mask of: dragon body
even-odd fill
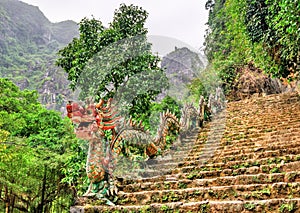
[[[160,114],[160,123],[153,138],[144,128],[141,123],[134,123],[131,118],[127,121],[119,115],[116,108],[112,103],[112,98],[107,101],[102,100],[96,105],[89,101],[86,107],[80,106],[79,104],[70,102],[67,105],[68,116],[74,124],[76,136],[89,141],[89,147],[86,168],[87,177],[90,179],[90,185],[84,196],[94,196],[106,200],[108,205],[114,205],[107,197],[117,194],[117,189],[115,179],[113,174],[119,155],[127,149],[127,145],[143,147],[145,155],[151,159],[166,149],[167,141],[167,137],[174,132],[183,135],[189,131],[192,127],[201,126],[205,117],[204,112],[207,106],[203,98],[200,98],[199,109],[197,109],[191,104],[186,104],[181,111],[181,116],[180,120],[172,113],[168,111]],[[125,144],[124,140],[130,143]]]

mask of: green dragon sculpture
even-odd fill
[[[149,132],[145,130],[141,123],[134,123],[131,118],[126,122],[124,118],[118,115],[116,107],[112,102],[112,98],[106,101],[102,100],[96,105],[91,100],[87,101],[86,107],[81,106],[77,103],[69,102],[66,107],[68,112],[67,116],[71,119],[75,127],[75,132],[78,138],[84,139],[89,141],[89,147],[86,165],[86,170],[87,176],[90,180],[90,184],[88,189],[84,196],[91,196],[105,200],[107,205],[115,205],[107,198],[117,195],[118,191],[117,187],[116,180],[113,174],[118,156],[122,153],[125,147],[122,141],[127,140],[127,141],[138,140],[135,146],[144,146],[145,154],[151,159],[163,151],[166,147],[166,139],[171,130],[184,135],[192,128],[198,126],[202,126],[206,116],[208,116],[210,111],[202,96],[199,103],[199,109],[197,109],[191,104],[186,104],[181,111],[181,116],[180,120],[172,113],[168,111],[160,114],[160,123],[155,137],[151,138]]]

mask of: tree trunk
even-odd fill
[[[9,213],[9,202],[6,202],[6,208],[5,213]]]
[[[5,204],[6,206],[5,213],[9,213],[10,211],[10,201],[9,194],[7,186],[5,186]]]
[[[38,213],[43,213],[44,204],[44,200],[46,187],[46,171],[47,173],[46,168],[46,164],[44,168],[44,173],[42,187],[41,203],[40,204],[38,207]]]
[[[11,205],[11,212],[14,212],[15,198],[14,194],[13,196],[12,194]]]

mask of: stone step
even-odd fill
[[[221,143],[215,142],[217,143],[204,144],[206,143],[195,145],[195,147],[189,151],[189,156],[194,157],[192,156],[197,156],[198,153],[202,152],[203,147],[208,146],[215,149],[215,154],[217,155],[221,154],[225,156],[226,155],[234,155],[242,153],[248,153],[260,151],[260,152],[264,151],[268,151],[286,149],[291,148],[300,147],[300,137],[296,137],[288,139],[287,137],[286,140],[278,141],[278,139],[272,140],[261,140],[258,142],[247,142],[250,141],[238,143],[238,146],[231,141],[226,143],[227,145],[225,146]],[[175,152],[174,154],[180,155],[182,152]],[[228,145],[229,143],[233,145]],[[185,154],[187,151],[184,152]],[[300,136],[300,131],[299,134]]]
[[[204,162],[203,161],[202,159],[205,155],[205,153],[198,152],[193,155],[190,152],[189,154],[185,152],[181,151],[180,150],[180,154],[176,152],[175,152],[171,155],[158,158],[156,162],[157,163],[152,163],[148,165],[148,168],[153,169],[157,168],[162,169],[167,169],[177,167],[189,166],[196,165],[196,166]],[[256,147],[251,149],[253,150],[243,150],[237,151],[232,153],[232,155],[242,155],[250,153],[260,153],[268,151],[272,151],[289,149],[293,149],[299,147],[300,147],[300,142],[296,143],[275,145],[271,145],[267,147]],[[216,153],[217,151],[212,155],[217,156],[223,156],[220,154]]]
[[[147,177],[151,179],[156,176],[160,179],[161,176],[166,175],[171,173],[176,174],[181,174],[181,176],[189,177],[188,179],[215,177],[221,174],[219,171],[223,170],[225,173],[221,175],[229,174],[238,175],[241,171],[245,174],[256,174],[260,172],[266,173],[279,171],[284,172],[288,170],[295,169],[300,169],[300,155],[285,155],[285,156],[269,158],[264,158],[256,160],[238,161],[216,163],[210,164],[206,164],[203,160],[199,160],[196,162],[188,162],[190,163],[178,162],[177,168],[175,168],[174,164],[163,166],[147,169],[131,171],[130,174],[139,174],[138,176],[143,179],[137,180],[137,178],[132,179],[132,175],[127,178],[123,176],[123,180],[124,179],[130,179],[125,182],[129,184],[135,181],[147,181]],[[296,167],[299,163],[299,167],[295,168]],[[217,171],[218,173],[213,172]]]
[[[212,122],[206,122],[204,127],[194,132],[187,132],[186,137],[179,141],[174,142],[171,150],[164,152],[162,156],[145,163],[143,169],[133,170],[131,174],[136,174],[138,179],[119,178],[120,188],[119,198],[115,207],[99,206],[91,206],[86,204],[96,204],[100,201],[76,203],[79,205],[72,212],[200,212],[300,212],[300,96],[296,93],[288,93],[286,94],[276,94],[265,97],[252,98],[236,102],[228,103],[225,111],[215,117]]]
[[[138,176],[146,178],[158,176],[162,175],[181,174],[181,177],[188,176],[192,178],[187,179],[193,179],[193,177],[197,179],[202,178],[213,178],[221,176],[233,176],[247,174],[270,173],[279,173],[284,172],[291,168],[300,169],[300,161],[291,162],[280,164],[273,164],[267,165],[253,166],[245,168],[244,167],[235,169],[213,168],[208,170],[204,167],[194,167],[194,166],[179,168],[172,169],[148,170],[141,170]],[[299,165],[299,167],[296,166]]]
[[[127,185],[120,186],[120,189],[125,192],[135,192],[157,190],[166,190],[179,189],[190,188],[203,187],[220,186],[241,185],[258,184],[256,183],[263,184],[272,184],[278,182],[300,182],[300,171],[296,172],[288,172],[284,174],[283,173],[265,174],[244,175],[232,176],[220,177],[209,179],[192,179],[194,180],[186,179],[176,179],[168,181],[158,181],[142,182],[130,184],[125,184]]]
[[[265,152],[281,150],[290,149],[296,149],[300,147],[300,138],[298,138],[298,140],[291,142],[284,142],[277,145],[276,143],[263,146],[251,146],[247,148],[243,149],[245,147],[240,147],[240,149],[236,148],[237,149],[227,151],[223,150],[217,150],[215,151],[215,155],[222,156],[227,156],[245,154],[250,154],[254,152]]]
[[[118,205],[113,207],[105,206],[94,206],[90,205],[82,206],[75,206],[71,207],[71,213],[77,213],[100,212],[106,213],[111,212],[129,212],[133,213],[150,212],[160,213],[171,212],[184,213],[188,212],[213,213],[246,213],[250,212],[255,213],[260,213],[264,212],[268,213],[281,212],[289,212],[300,213],[300,198],[292,198],[290,199],[274,199],[260,200],[244,201],[240,200],[222,201],[206,201],[184,202],[171,202],[162,204],[160,203],[153,203],[149,205],[132,205],[122,206]]]
[[[272,173],[279,173],[291,171],[300,171],[300,161],[296,161],[287,163],[279,164],[270,164],[266,165],[252,166],[245,168],[245,167],[229,169],[222,169],[220,168],[212,169],[209,171],[203,171],[203,168],[199,169],[194,167],[187,167],[183,168],[180,172],[182,173],[182,177],[187,174],[189,175],[187,176],[193,176],[193,175],[197,178],[205,178],[209,177],[210,178],[222,176],[233,176],[247,174],[256,174],[263,173],[267,174]],[[180,173],[175,170],[174,169],[173,174],[177,174]]]
[[[231,140],[235,140],[239,141],[240,139],[247,138],[253,138],[255,139],[267,135],[268,137],[273,136],[278,136],[284,133],[284,134],[289,133],[294,133],[291,131],[299,132],[300,125],[300,121],[298,120],[293,123],[287,120],[285,120],[284,124],[280,125],[280,123],[276,122],[268,124],[267,126],[265,122],[264,125],[260,127],[255,125],[256,126],[250,125],[242,125],[244,126],[238,125],[236,126],[231,124],[230,128],[226,129],[225,131],[226,137],[231,138]]]
[[[286,199],[295,197],[298,198],[300,197],[300,182],[287,183],[285,182],[277,182],[279,183],[267,184],[256,184],[242,185],[222,186],[200,187],[182,189],[164,190],[156,190],[136,192],[130,193],[120,192],[118,195],[119,199],[116,204],[123,205],[146,205],[150,204],[154,202],[160,203],[177,202],[190,202],[210,200],[227,200],[227,201],[239,199],[240,200],[263,200],[268,199],[279,198]]]
[[[291,137],[283,135],[278,135],[280,136],[270,138],[269,136],[258,138],[254,140],[250,138],[244,139],[239,140],[241,141],[233,141],[229,138],[223,139],[223,140],[219,145],[217,151],[222,150],[232,150],[245,149],[249,148],[248,149],[260,147],[271,147],[277,145],[288,145],[292,143],[297,143],[298,145],[300,140],[298,136],[299,134],[300,136],[300,130],[299,132],[295,132],[295,136]]]
[[[245,131],[243,131],[239,132],[236,136],[232,136],[225,133],[224,132],[224,136],[222,139],[222,145],[224,144],[225,146],[238,143],[239,144],[243,146],[248,146],[249,144],[247,143],[251,142],[254,143],[258,143],[262,141],[267,141],[273,143],[286,141],[291,140],[295,140],[299,138],[298,136],[300,132],[300,128],[296,128],[298,129],[294,129],[287,131],[288,130],[282,131],[271,132],[261,133],[253,132],[250,134]],[[228,142],[232,143],[228,144]],[[231,148],[235,148],[234,146]],[[293,132],[288,132],[291,131]],[[227,147],[230,148],[232,147]]]
[[[241,154],[235,155],[225,155],[214,153],[212,153],[214,157],[214,162],[226,162],[230,161],[247,160],[264,158],[269,157],[273,157],[291,154],[295,155],[300,154],[300,147],[296,147],[294,148],[287,149],[273,150],[269,150],[264,152],[250,153]],[[185,158],[186,161],[193,161],[199,159],[200,157],[204,155],[202,154],[199,156],[193,156]]]

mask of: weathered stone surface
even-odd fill
[[[200,160],[210,132],[209,123],[201,130],[192,150],[184,160],[170,162],[160,159],[150,167],[154,170],[160,168],[162,164],[167,168],[168,163],[173,167],[177,163],[176,169],[171,169],[171,173],[149,178],[134,180],[125,180],[121,183],[123,191],[119,195],[118,205],[114,207],[92,204],[96,201],[85,199],[77,205],[71,208],[71,212],[77,213],[94,212],[190,212],[225,212],[244,212],[268,212],[300,212],[300,99],[298,93],[287,93],[283,94],[254,98],[241,101],[228,103],[226,111],[226,125],[224,134],[213,155],[204,161]]]

